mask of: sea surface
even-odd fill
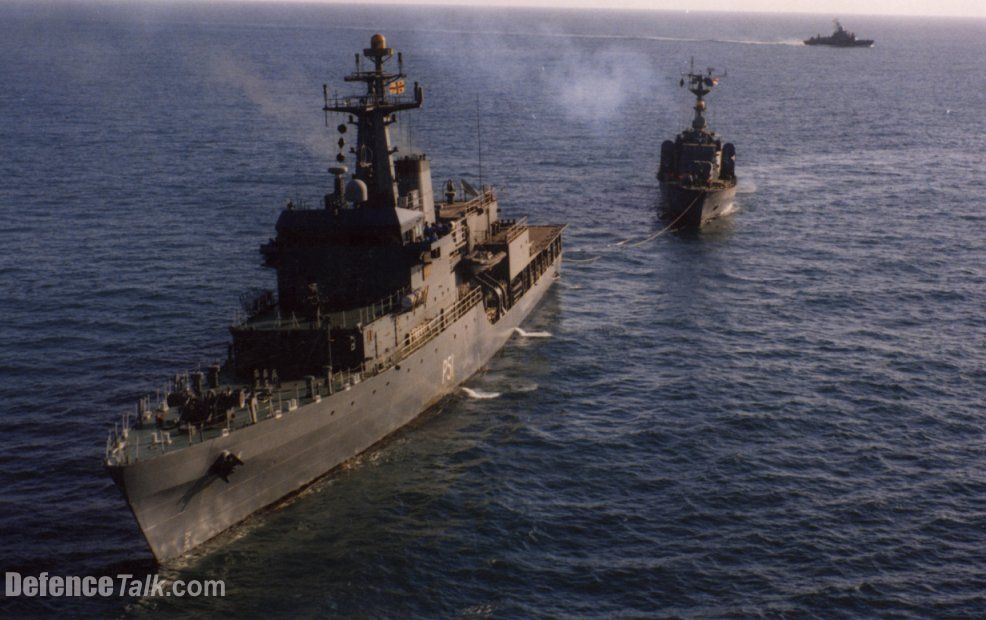
[[[91,575],[158,572],[170,579],[224,579],[224,599],[4,599],[0,613],[81,616],[634,617],[815,616],[983,617],[986,612],[986,182],[986,20],[855,17],[843,23],[877,45],[863,50],[807,48],[799,40],[831,28],[829,16],[237,4],[6,2],[0,16],[0,571]],[[141,395],[163,387],[169,375],[220,359],[240,293],[275,281],[257,254],[286,200],[316,202],[329,186],[338,118],[322,119],[322,90],[353,92],[342,79],[376,30],[404,55],[406,70],[425,90],[424,109],[403,115],[393,131],[404,153],[413,146],[431,156],[436,186],[449,177],[479,184],[481,135],[482,182],[498,186],[504,214],[567,224],[564,277],[507,347],[460,392],[378,447],[283,505],[259,515],[187,558],[156,569],[126,504],[100,466],[107,432]],[[691,59],[727,75],[709,98],[712,126],[737,147],[740,191],[733,216],[696,234],[660,233],[655,176],[660,144],[690,122],[691,96],[676,84]]]

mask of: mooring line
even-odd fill
[[[593,263],[601,258],[600,256],[595,256],[588,259],[575,259],[569,258],[565,259],[565,263],[580,264],[589,264]]]
[[[663,229],[652,235],[636,243],[633,244],[629,247],[637,247],[658,237],[674,227],[677,222],[688,213],[688,212],[701,196],[699,193],[682,213]]]
[[[687,214],[701,196],[701,193],[695,197],[684,211],[680,214],[669,224],[667,226],[656,233],[637,242],[631,244],[629,247],[637,247],[658,237],[674,227],[679,220]],[[632,238],[618,242],[612,245],[619,246],[623,246],[632,240]]]
[[[632,244],[628,247],[637,247],[660,236],[672,228],[683,217],[684,217],[695,203],[701,196],[700,194],[695,197],[685,210],[680,214],[667,226],[656,233],[650,236]],[[633,238],[629,238],[612,244],[614,246],[621,247],[630,242]]]

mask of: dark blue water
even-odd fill
[[[484,181],[501,186],[505,213],[568,223],[566,275],[525,327],[553,337],[516,339],[468,386],[499,398],[452,397],[388,443],[276,510],[258,516],[189,559],[160,569],[166,577],[225,579],[226,599],[44,601],[47,612],[108,615],[165,613],[378,616],[982,616],[986,608],[986,438],[983,425],[986,354],[985,214],[986,21],[859,18],[846,25],[879,43],[872,50],[809,49],[794,43],[828,27],[828,17],[297,6],[53,5],[7,4],[0,22],[0,403],[0,568],[31,574],[110,574],[156,570],[126,506],[100,467],[106,430],[140,395],[161,386],[171,373],[220,358],[239,293],[273,276],[259,267],[258,245],[272,234],[276,209],[289,198],[314,200],[326,190],[335,134],[321,125],[321,83],[335,89],[372,32],[382,30],[426,89],[426,106],[397,127],[433,158],[436,182],[451,177],[476,181],[476,99],[482,116]],[[660,143],[689,121],[689,96],[675,85],[690,56],[729,73],[710,100],[713,125],[738,146],[741,189],[735,216],[697,235],[667,234],[638,243],[659,230],[654,173]],[[5,610],[26,614],[38,604],[6,600]]]

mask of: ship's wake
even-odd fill
[[[670,42],[737,44],[750,45],[771,45],[804,46],[803,40],[797,39],[770,40],[688,37],[634,34],[577,33],[524,30],[484,30],[481,34],[487,37],[534,37],[540,39],[550,38],[567,39]],[[451,28],[413,28],[406,31],[416,33],[450,35],[476,35],[475,30],[466,30]],[[337,30],[351,30],[363,32],[367,29],[362,26],[338,26]]]
[[[792,39],[768,41],[757,40],[729,39],[712,39],[711,42],[722,43],[742,44],[747,45],[773,45],[792,46],[803,47],[804,45],[803,41],[798,39]]]
[[[744,194],[755,193],[757,190],[757,185],[754,179],[747,177],[742,177],[737,181],[736,192],[738,194]]]
[[[545,331],[538,331],[530,332],[526,331],[519,327],[515,327],[514,332],[518,335],[524,338],[548,338],[552,337],[552,333]]]
[[[539,386],[536,382],[531,384],[514,386],[511,386],[510,391],[512,393],[528,393],[538,390]]]

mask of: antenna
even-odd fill
[[[323,109],[325,120],[325,126],[328,127],[328,95],[327,84],[323,84],[323,89],[324,105]]]
[[[694,106],[695,114],[691,129],[698,131],[705,131],[707,126],[704,116],[706,104],[703,98],[711,92],[722,76],[714,75],[715,68],[706,66],[705,72],[695,72],[693,56],[690,61],[690,72],[679,80],[679,85],[683,87],[687,84],[688,90],[696,96],[696,101]]]
[[[477,93],[476,100],[476,117],[477,139],[478,158],[479,176],[480,191],[483,192],[482,152],[481,127],[480,104],[480,99]]]

